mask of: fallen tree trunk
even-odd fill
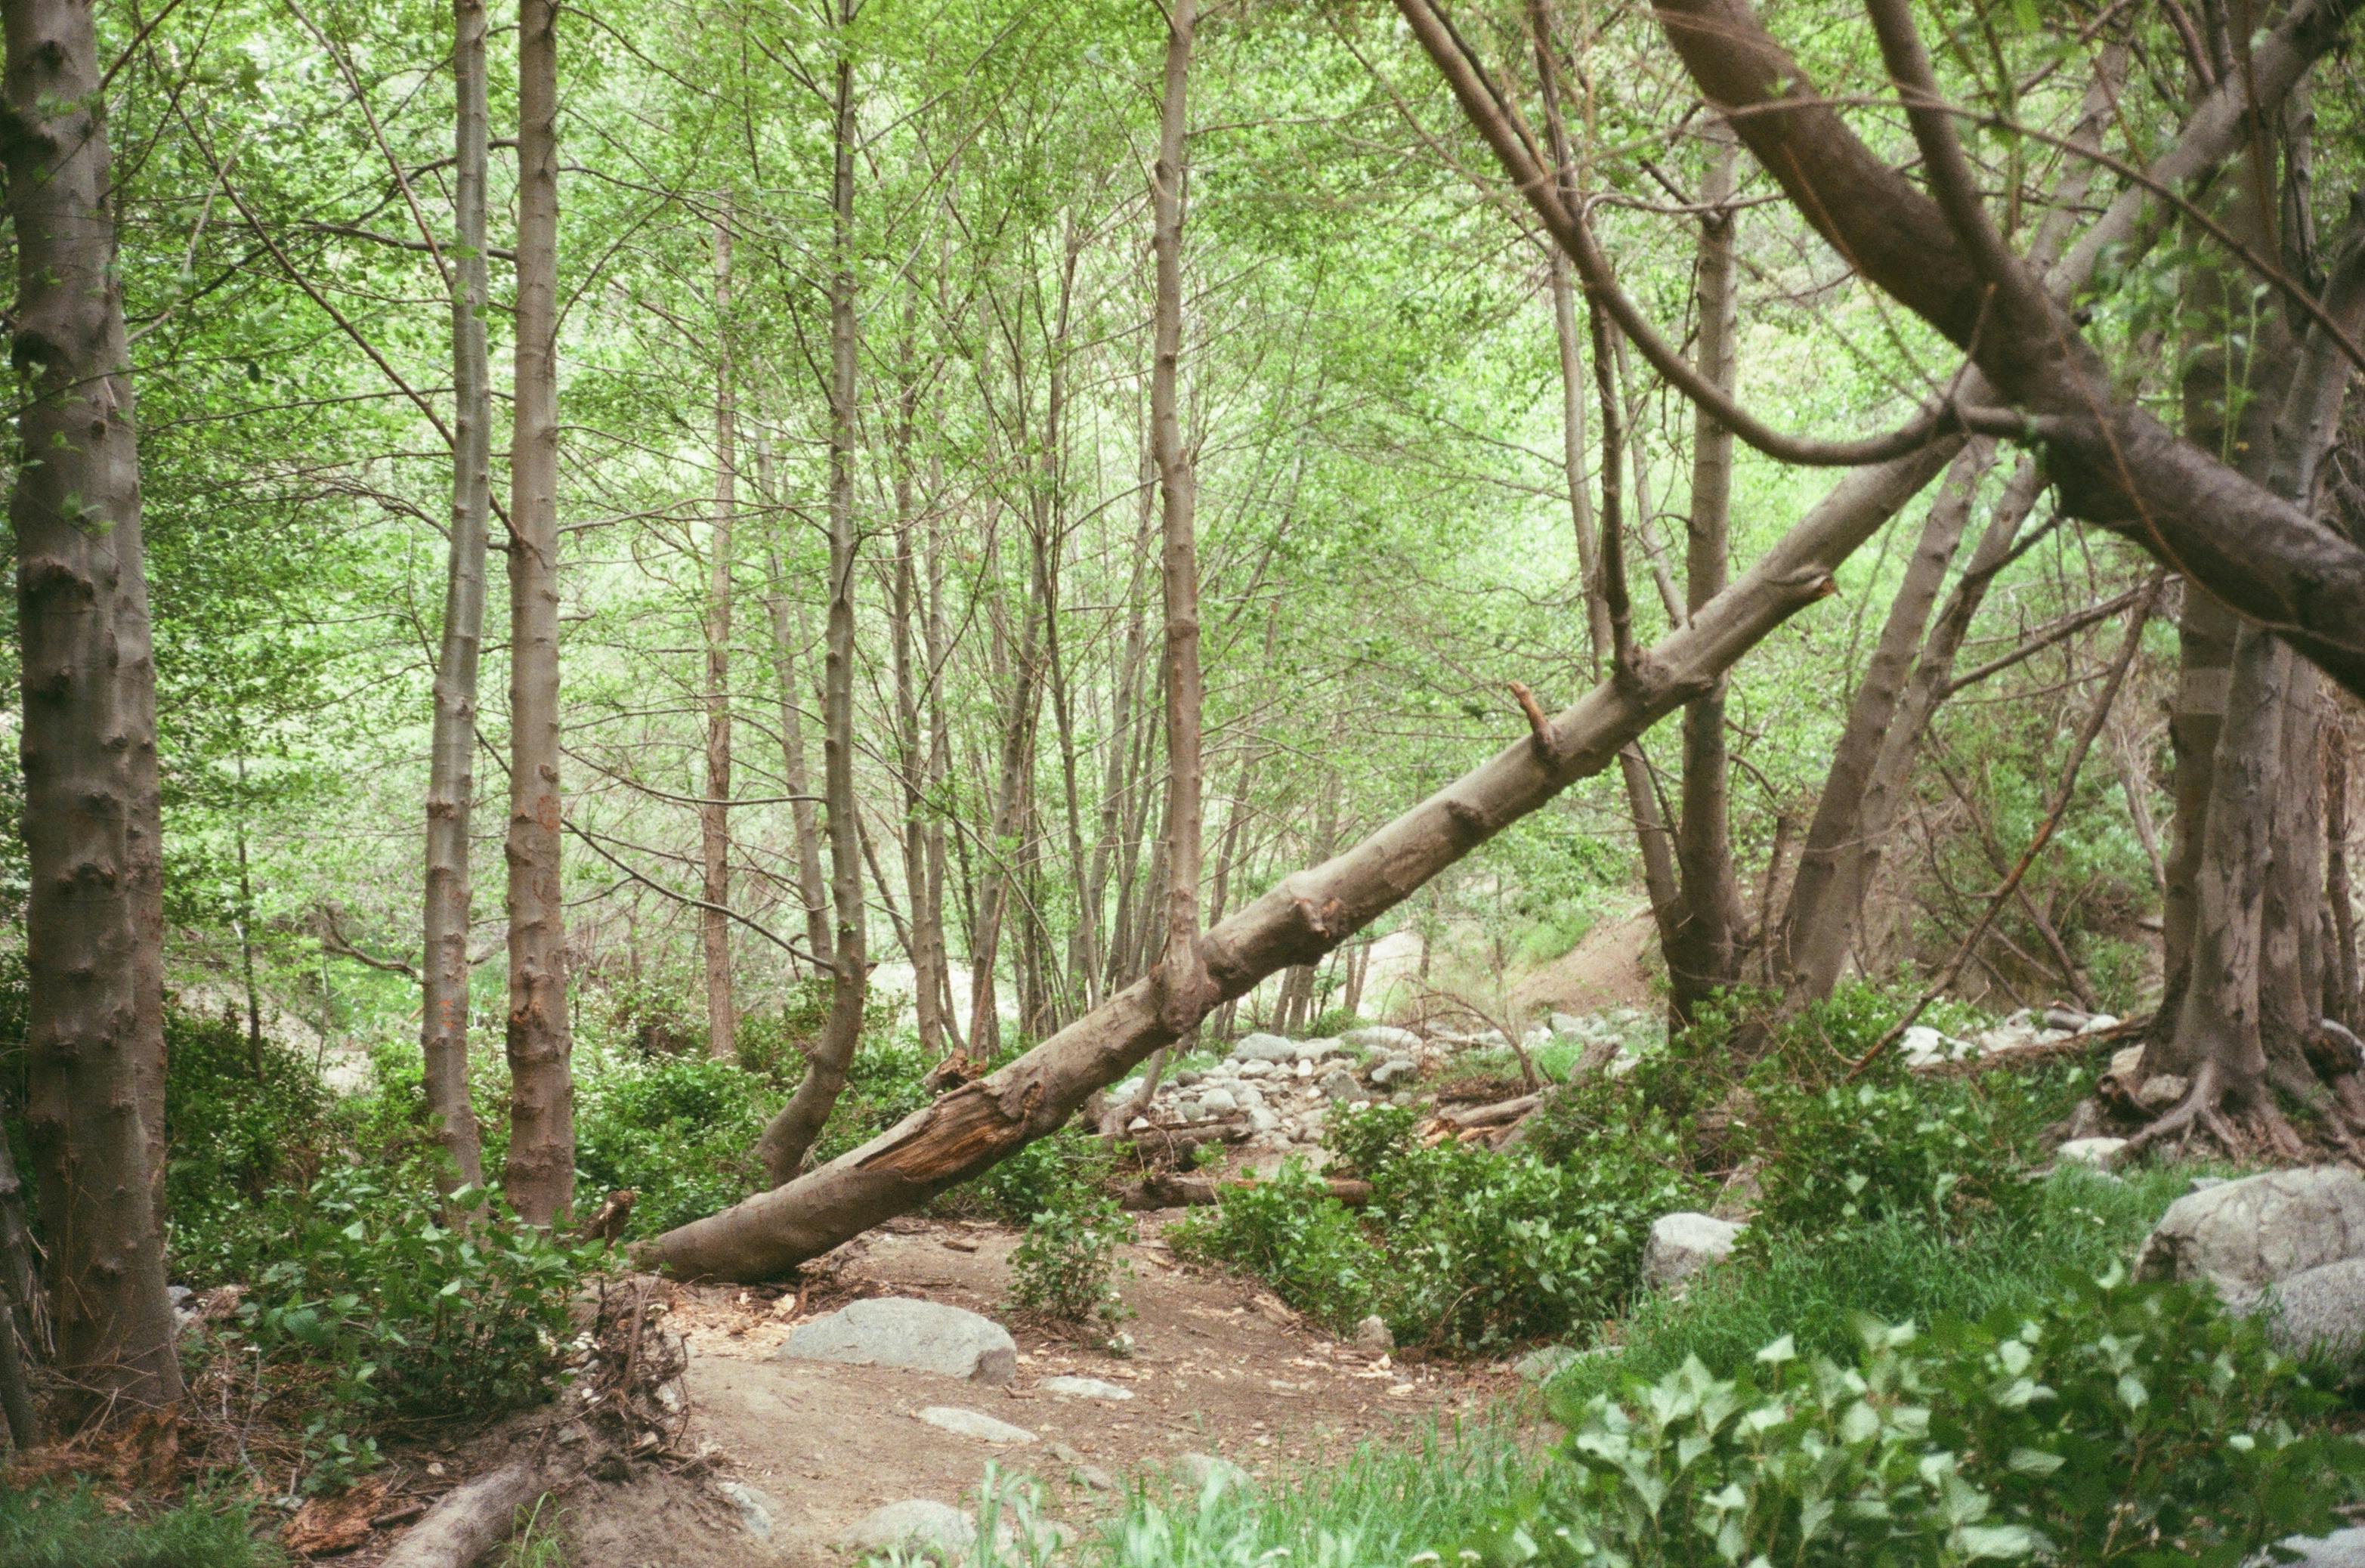
[[[1201,1014],[1282,969],[1316,960],[1506,827],[1613,761],[1620,748],[1698,694],[1792,613],[1834,592],[1833,569],[1919,491],[1953,455],[1956,443],[1945,440],[1904,458],[1852,474],[1740,579],[1624,673],[1340,855],[1293,876],[1200,938],[1209,980]],[[1156,970],[993,1074],[957,1089],[861,1147],[793,1182],[654,1238],[640,1253],[644,1262],[690,1276],[754,1281],[774,1276],[980,1172],[1029,1141],[1062,1126],[1086,1098],[1178,1036],[1182,1021],[1160,1017]]]
[[[1458,1133],[1476,1128],[1496,1126],[1518,1120],[1541,1105],[1543,1096],[1540,1093],[1531,1093],[1498,1103],[1439,1113],[1433,1121]]]
[[[381,1563],[381,1568],[468,1568],[514,1532],[518,1509],[531,1506],[549,1488],[551,1476],[539,1461],[520,1460],[477,1478],[445,1495],[405,1534]]]
[[[1216,1204],[1224,1193],[1247,1191],[1258,1184],[1252,1178],[1220,1179],[1159,1172],[1127,1188],[1121,1197],[1122,1206],[1130,1211]],[[1324,1183],[1329,1196],[1351,1206],[1368,1203],[1373,1193],[1369,1182],[1345,1178],[1329,1178]]]

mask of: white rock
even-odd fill
[[[1253,1033],[1244,1037],[1232,1047],[1229,1058],[1236,1062],[1248,1060],[1289,1061],[1295,1059],[1299,1054],[1298,1044],[1280,1036],[1265,1033]]]
[[[2353,1527],[2337,1530],[2322,1538],[2290,1537],[2278,1544],[2299,1554],[2286,1562],[2285,1568],[2365,1568],[2365,1527]],[[2262,1556],[2252,1562],[2263,1562],[2268,1560]]]
[[[2143,1108],[2156,1112],[2164,1111],[2179,1103],[2185,1098],[2191,1088],[2190,1079],[2173,1074],[2157,1074],[2146,1080],[2135,1092],[2135,1099]]]
[[[1316,1065],[1312,1059],[1300,1058],[1294,1065],[1292,1070],[1295,1076],[1299,1079],[1310,1078],[1316,1070]]]
[[[2174,1202],[2144,1243],[2135,1261],[2135,1276],[2148,1280],[2208,1280],[2230,1306],[2246,1311],[2269,1285],[2343,1260],[2365,1257],[2365,1177],[2342,1165],[2270,1171],[2189,1193]]]
[[[1408,1079],[1417,1075],[1418,1070],[1418,1063],[1410,1057],[1396,1057],[1382,1061],[1369,1070],[1367,1076],[1374,1086],[1384,1087],[1401,1079]]]
[[[757,1489],[734,1481],[716,1482],[716,1491],[738,1508],[743,1528],[756,1540],[768,1540],[772,1536],[781,1506],[779,1500]]]
[[[1239,1102],[1231,1091],[1222,1087],[1208,1087],[1202,1090],[1197,1102],[1197,1116],[1202,1118],[1230,1112],[1238,1108]]]
[[[2104,1014],[2099,1014],[2090,1016],[2077,1032],[2080,1034],[2100,1033],[2118,1026],[2123,1021],[2116,1016]]]
[[[1362,1319],[1357,1326],[1352,1342],[1358,1350],[1374,1355],[1392,1352],[1395,1348],[1392,1333],[1384,1320],[1377,1315],[1370,1315]]]
[[[919,1410],[918,1417],[924,1422],[958,1435],[1000,1444],[1019,1445],[1037,1441],[1036,1433],[976,1411],[958,1406],[929,1406]]]
[[[2057,1162],[2087,1166],[2104,1170],[2113,1169],[2129,1140],[2120,1137],[2098,1137],[2069,1140],[2060,1145],[2055,1152]]]
[[[2296,1358],[2319,1358],[2353,1365],[2365,1351],[2365,1259],[2348,1258],[2308,1270],[2277,1282],[2266,1293],[2265,1319],[2270,1338],[2282,1352]]]
[[[1261,1104],[1250,1108],[1248,1114],[1250,1127],[1253,1134],[1264,1134],[1275,1132],[1283,1126],[1283,1119],[1275,1113]]]
[[[1128,1125],[1127,1131],[1140,1131],[1149,1128],[1152,1125],[1147,1117],[1136,1116]]]
[[[1730,1256],[1745,1226],[1694,1212],[1678,1212],[1661,1216],[1653,1223],[1642,1254],[1642,1273],[1645,1284],[1660,1289],[1677,1288],[1695,1274]]]
[[[1061,1397],[1118,1402],[1130,1400],[1134,1396],[1132,1391],[1116,1383],[1091,1377],[1065,1375],[1046,1378],[1038,1386],[1045,1392]]]
[[[949,1557],[967,1552],[976,1544],[976,1524],[969,1514],[950,1505],[930,1500],[913,1499],[886,1505],[863,1517],[849,1529],[841,1544],[857,1552],[935,1554]]]
[[[942,1304],[912,1298],[882,1297],[857,1301],[835,1313],[798,1327],[778,1353],[779,1359],[821,1361],[907,1368],[988,1383],[1006,1383],[1015,1375],[1016,1346],[1005,1328],[977,1314]]]
[[[1418,1049],[1422,1043],[1419,1036],[1408,1030],[1388,1025],[1372,1025],[1349,1031],[1340,1037],[1343,1044],[1359,1050],[1386,1053],[1403,1053]]]
[[[1144,1082],[1140,1077],[1126,1080],[1106,1092],[1110,1102],[1119,1105],[1128,1103],[1140,1091]]]
[[[1246,1488],[1249,1479],[1247,1473],[1240,1466],[1220,1457],[1199,1452],[1185,1452],[1179,1457],[1176,1465],[1177,1472],[1194,1490],[1203,1494]]]
[[[1238,1076],[1242,1079],[1255,1079],[1277,1074],[1287,1070],[1276,1063],[1261,1059],[1251,1059],[1239,1064]]]

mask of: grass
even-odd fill
[[[288,1561],[275,1546],[251,1538],[248,1507],[196,1495],[169,1512],[140,1518],[111,1513],[96,1494],[86,1487],[61,1489],[0,1487],[0,1562],[10,1568],[279,1568]]]
[[[1853,1361],[1858,1315],[1926,1326],[1944,1314],[1976,1319],[1997,1308],[2036,1301],[2069,1271],[2093,1275],[2129,1259],[2143,1236],[2203,1167],[2131,1170],[2121,1181],[2071,1168],[2047,1178],[2035,1207],[2018,1224],[1991,1223],[1954,1238],[1916,1220],[1896,1217],[1835,1236],[1784,1238],[1696,1279],[1683,1296],[1652,1295],[1641,1300],[1622,1327],[1622,1350],[1575,1362],[1552,1382],[1556,1399],[1614,1392],[1629,1379],[1656,1381],[1694,1357],[1723,1374],[1785,1333],[1794,1336],[1800,1352]]]

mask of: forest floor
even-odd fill
[[[1120,1282],[1133,1349],[1119,1357],[1082,1335],[1012,1317],[1003,1309],[1015,1233],[988,1222],[899,1221],[845,1247],[800,1291],[671,1284],[668,1326],[687,1342],[689,1426],[677,1448],[694,1463],[642,1465],[622,1483],[582,1482],[562,1500],[570,1562],[611,1568],[831,1562],[848,1526],[880,1505],[920,1498],[976,1508],[989,1462],[1042,1485],[1044,1517],[1081,1530],[1120,1508],[1133,1484],[1160,1485],[1187,1453],[1224,1457],[1261,1480],[1347,1457],[1360,1442],[1416,1437],[1437,1421],[1478,1415],[1521,1386],[1508,1366],[1407,1363],[1361,1351],[1314,1327],[1254,1283],[1179,1266],[1160,1237],[1178,1211],[1142,1215],[1142,1240],[1126,1250],[1132,1276]],[[863,1295],[923,1296],[989,1316],[1011,1328],[1019,1350],[1016,1378],[1000,1388],[905,1370],[777,1359],[793,1326]],[[921,1408],[947,1406],[976,1411],[1034,1433],[1033,1442],[1000,1444],[958,1435],[919,1419]],[[1061,1373],[1104,1379],[1133,1392],[1124,1403],[1048,1395],[1039,1384]]]

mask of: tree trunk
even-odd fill
[[[153,674],[131,384],[120,294],[104,93],[91,8],[76,0],[6,0],[1,140],[18,265],[11,358],[18,372],[17,472],[8,510],[16,543],[22,700],[23,833],[27,847],[28,1126],[47,1240],[57,1369],[67,1393],[68,1417],[176,1405],[184,1394],[163,1271],[160,1193],[163,1127],[162,926]]]
[[[835,80],[831,325],[829,519],[830,586],[824,671],[824,785],[835,920],[830,1010],[799,1087],[759,1139],[758,1154],[774,1186],[792,1181],[836,1102],[859,1040],[868,989],[867,924],[857,801],[854,781],[853,679],[855,628],[854,597],[859,541],[854,511],[857,337],[854,277],[853,170],[856,129],[852,62],[846,35],[853,19],[853,0],[839,0],[839,53]]]
[[[1675,940],[1667,951],[1673,1022],[1687,1026],[1716,992],[1738,980],[1737,937],[1741,918],[1730,834],[1724,686],[1721,678],[1711,690],[1687,705],[1683,719],[1682,804],[1677,830],[1678,913]],[[1698,373],[1729,395],[1736,385],[1733,340],[1737,327],[1732,198],[1739,147],[1728,130],[1716,138],[1704,190],[1697,264]],[[1696,412],[1687,551],[1686,610],[1695,614],[1727,587],[1733,438],[1730,430],[1703,409]]]
[[[768,610],[773,642],[775,684],[778,688],[783,784],[789,794],[797,864],[796,882],[805,921],[808,949],[818,969],[826,969],[831,964],[830,908],[822,861],[820,820],[812,795],[796,669],[796,653],[803,638],[788,599],[778,549],[768,550]]]
[[[927,758],[923,737],[922,673],[914,665],[914,626],[924,613],[916,557],[912,451],[915,436],[920,386],[910,359],[917,301],[907,301],[898,413],[893,441],[895,532],[889,611],[895,699],[898,784],[902,811],[898,839],[910,915],[905,933],[905,947],[913,969],[914,1021],[922,1053],[934,1061],[944,1054],[941,909],[929,899],[928,825],[935,805],[927,799]],[[925,676],[932,686],[937,675],[931,664]]]
[[[1833,592],[1832,572],[1921,486],[1913,472],[1884,465],[1854,473],[1729,589],[1638,662],[1632,676],[1597,686],[1575,705],[1339,856],[1290,878],[1200,938],[1213,999],[1237,998],[1282,968],[1313,962],[1517,820],[1603,767],[1644,728],[1678,708],[1790,615]],[[771,1277],[988,1168],[1019,1148],[1062,1126],[1086,1099],[1176,1036],[1159,1011],[1156,984],[1144,979],[989,1077],[955,1091],[865,1145],[789,1184],[656,1238],[642,1255],[687,1275],[753,1280]]]
[[[421,1030],[425,1095],[432,1133],[450,1163],[450,1177],[464,1186],[483,1183],[481,1137],[469,1093],[470,971],[466,949],[472,913],[471,841],[479,659],[487,596],[488,534],[491,499],[490,454],[491,407],[486,317],[488,308],[487,199],[488,130],[486,9],[482,0],[454,0],[455,173],[455,252],[451,263],[454,425],[452,522],[444,616],[434,687],[427,807]]]
[[[521,0],[519,28],[518,241],[510,577],[511,616],[510,815],[507,838],[509,941],[507,1053],[511,1074],[510,1130],[505,1181],[509,1200],[528,1223],[552,1226],[570,1210],[574,1179],[574,1117],[561,850],[559,616],[555,343],[557,222],[555,0]]]
[[[2354,1032],[2365,1029],[2365,997],[2360,997],[2359,944],[2349,857],[2349,774],[2347,730],[2337,709],[2328,715],[2324,729],[2326,899],[2333,924],[2333,969],[2326,1014]]]
[[[732,728],[729,679],[733,604],[732,571],[735,510],[735,384],[730,336],[733,207],[727,191],[719,196],[713,239],[717,362],[715,400],[715,512],[711,531],[705,626],[706,685],[705,785],[699,809],[702,870],[701,931],[711,1056],[735,1058],[736,1010],[732,969],[729,803],[732,789]]]

